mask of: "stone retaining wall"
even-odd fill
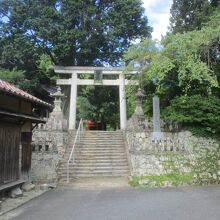
[[[33,180],[39,182],[44,182],[49,183],[56,182],[57,180],[57,170],[59,162],[63,157],[66,149],[65,149],[68,145],[69,134],[67,132],[61,131],[54,131],[40,130],[36,129],[34,133],[32,145],[32,162],[31,175]]]
[[[32,155],[32,162],[31,177],[32,181],[40,183],[53,183],[57,182],[57,172],[56,172],[58,164],[60,159],[58,153],[56,152],[34,152]]]
[[[165,175],[174,173],[183,174],[191,173],[198,180],[202,180],[220,181],[220,155],[219,142],[213,139],[199,138],[192,135],[189,131],[175,132],[163,132],[164,138],[163,140],[156,140],[152,139],[152,132],[128,132],[126,134],[130,159],[132,168],[131,172],[133,176],[150,176]]]

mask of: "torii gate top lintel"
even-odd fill
[[[122,74],[125,70],[125,68],[123,67],[102,67],[84,66],[53,66],[53,68],[56,73],[63,74],[71,74],[75,73],[82,74],[86,73],[91,74],[95,74],[97,70],[98,71],[101,71],[103,75],[104,74],[112,74],[117,75]],[[138,70],[139,69],[134,69],[130,71],[129,70],[129,74],[136,74]]]
[[[138,85],[138,82],[135,80],[130,80],[126,79],[124,74],[125,68],[121,67],[93,67],[85,66],[87,67],[77,66],[53,66],[54,71],[60,75],[65,74],[71,74],[71,78],[67,79],[57,79],[57,85],[71,85],[70,100],[69,123],[69,130],[75,129],[76,119],[76,110],[77,88],[78,85],[99,85],[108,86],[110,85],[119,86],[119,93],[120,115],[120,129],[126,129],[126,123],[127,119],[126,114],[126,104],[125,85]],[[101,84],[92,79],[79,79],[77,74],[97,74],[97,72],[101,72],[104,75],[119,75],[118,79],[103,79]],[[135,69],[129,72],[129,74],[136,74],[138,71]]]

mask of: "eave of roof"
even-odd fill
[[[19,113],[15,113],[9,112],[2,110],[0,110],[0,115],[8,117],[16,118],[22,120],[26,121],[30,121],[34,123],[46,123],[46,121],[47,120],[43,119],[36,117],[32,116]]]
[[[48,108],[52,108],[52,105],[46,102],[45,102],[38,98],[22,90],[7,82],[0,79],[0,91],[6,94],[7,94],[21,98],[26,100],[37,105],[41,105],[46,107]]]

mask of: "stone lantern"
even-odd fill
[[[144,95],[145,97],[144,93],[143,93],[141,88],[139,88],[138,91],[135,96],[136,98],[136,107],[134,115],[135,114],[139,116],[144,116],[143,110],[142,107],[142,102]]]
[[[60,86],[57,87],[57,92],[53,93],[55,94],[50,95],[55,98],[54,103],[54,107],[53,111],[50,116],[49,121],[50,124],[51,122],[51,126],[52,130],[61,130],[59,131],[66,130],[67,128],[67,123],[66,119],[64,119],[62,108],[63,98],[64,100],[65,96],[66,95],[62,94]]]
[[[62,100],[65,96],[65,95],[61,93],[61,89],[59,85],[57,89],[57,90],[58,91],[51,95],[51,96],[55,98],[54,103],[54,107],[53,112],[61,112],[62,110],[61,108]]]
[[[138,91],[135,96],[136,102],[136,108],[134,113],[128,121],[127,125],[127,129],[130,130],[138,131],[143,130],[146,128],[146,121],[142,107],[142,101],[144,96],[145,96],[140,87],[138,90]]]

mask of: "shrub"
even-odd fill
[[[204,97],[200,95],[194,95],[192,96],[182,96],[174,98],[171,102],[171,105],[164,110],[162,114],[165,120],[180,122],[185,126],[190,127],[193,131],[201,133],[211,135],[220,136],[220,99],[214,96]]]

